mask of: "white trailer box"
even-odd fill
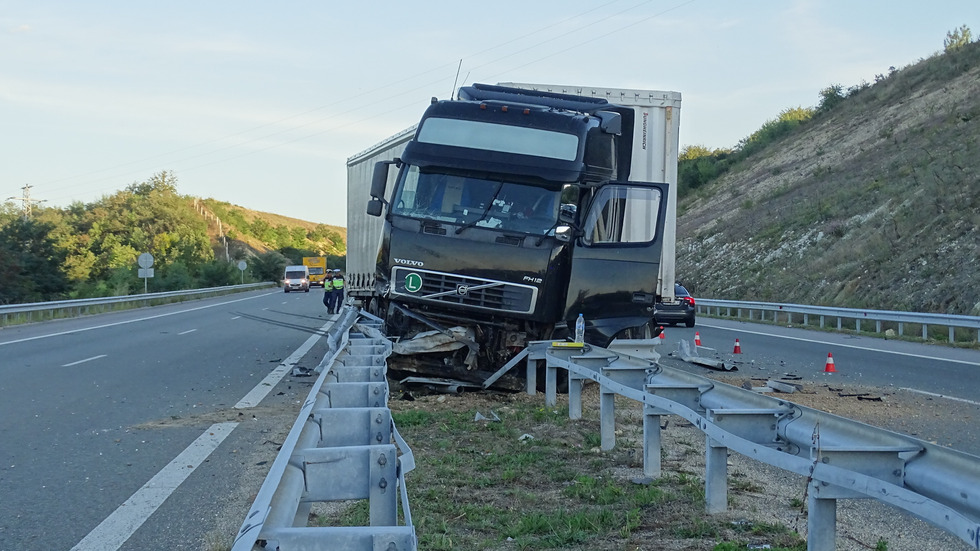
[[[368,215],[366,211],[370,197],[370,190],[375,163],[381,161],[389,161],[399,156],[414,135],[416,126],[412,126],[347,159],[348,204],[347,213],[347,272],[345,280],[348,296],[357,297],[371,294],[374,289],[376,265],[384,220],[383,218]],[[397,171],[391,170],[389,178],[386,201],[389,197],[394,187],[391,180],[397,175]]]

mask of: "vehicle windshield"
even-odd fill
[[[287,271],[285,277],[287,279],[302,279],[306,276],[305,272],[299,271]]]
[[[324,269],[320,267],[310,267],[309,270],[310,275],[323,275],[324,271]]]
[[[553,230],[558,218],[560,191],[497,179],[487,179],[423,171],[414,165],[404,171],[392,203],[392,214],[459,225],[461,229],[472,226],[540,235],[546,234]]]

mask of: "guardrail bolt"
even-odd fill
[[[381,454],[378,460],[378,464],[384,467],[387,463],[386,455],[385,454]]]
[[[386,479],[382,477],[379,482],[379,488],[381,488],[383,492],[384,491],[388,485]]]

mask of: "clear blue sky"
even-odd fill
[[[834,83],[849,87],[940,52],[947,32],[965,24],[980,37],[980,3],[976,0],[936,0],[926,3],[901,0],[724,1],[720,0],[560,0],[472,2],[453,0],[346,2],[171,1],[165,2],[0,0],[0,200],[21,195],[24,184],[32,184],[31,195],[53,207],[92,201],[167,169],[175,172],[181,194],[213,198],[256,209],[328,224],[346,225],[346,158],[415,123],[431,97],[448,98],[457,83],[505,81],[681,91],[681,146],[731,147],[787,108],[816,106],[820,90]]]

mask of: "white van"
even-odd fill
[[[287,293],[293,290],[301,290],[305,292],[309,292],[310,288],[308,267],[304,265],[291,265],[285,267],[283,284],[284,292]]]

